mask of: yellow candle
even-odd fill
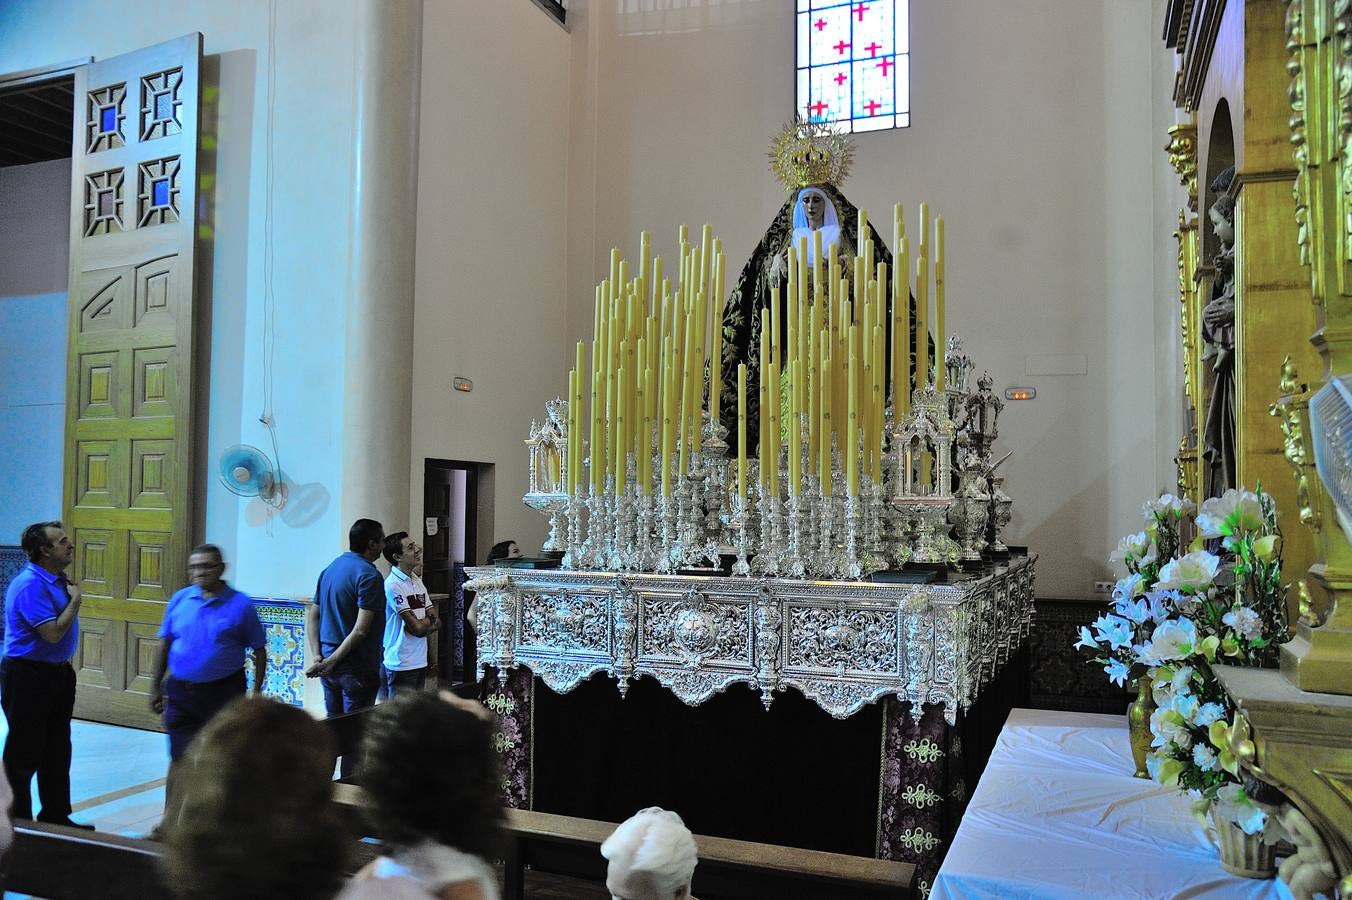
[[[898,254],[904,234],[903,204],[897,202],[894,206],[894,220],[892,249],[894,257]]]
[[[813,289],[814,303],[819,302],[822,295],[823,287],[822,278],[823,280],[822,236],[820,230],[813,230],[813,239],[812,263],[813,269]]]
[[[571,495],[573,491],[573,484],[575,477],[575,469],[573,465],[573,455],[578,433],[576,423],[577,408],[574,401],[576,392],[578,373],[576,369],[569,370],[568,383],[567,439],[568,454],[566,480],[564,487],[565,492]]]
[[[819,475],[823,496],[828,497],[832,496],[832,478],[833,466],[831,448],[831,439],[833,430],[832,415],[833,387],[832,359],[830,351],[829,335],[824,332],[821,339],[820,405],[821,413],[821,426],[819,430],[820,446],[818,460]]]
[[[766,343],[762,341],[760,351],[760,363],[758,385],[758,430],[759,434],[758,447],[758,484],[762,489],[768,484],[769,468],[767,461],[767,449],[769,445],[768,425],[769,403],[768,387],[769,383],[769,351]]]
[[[922,254],[917,260],[916,302],[917,306],[916,331],[916,384],[919,389],[923,389],[930,384],[929,377],[928,342],[928,260],[922,250]]]
[[[645,381],[647,346],[646,337],[640,337],[637,341],[633,372],[634,373],[632,394],[634,405],[631,411],[630,446],[636,457],[636,475],[642,488],[646,468],[643,461],[646,455],[647,441],[644,429],[647,407],[647,393],[648,387]]]
[[[590,442],[590,476],[592,493],[597,496],[601,494],[604,478],[603,451],[605,439],[605,433],[603,429],[604,405],[604,375],[599,364],[600,350],[598,343],[594,341],[592,353],[593,360],[591,394],[591,408],[592,412]]]
[[[763,435],[762,440],[768,443],[767,463],[770,471],[769,482],[769,491],[772,496],[779,496],[779,471],[778,466],[781,450],[781,390],[780,365],[777,360],[771,359],[769,365],[769,412],[767,419],[769,433],[768,440]]]
[[[713,321],[714,325],[711,340],[710,373],[711,372],[709,405],[711,422],[718,423],[721,412],[721,396],[723,388],[722,377],[722,362],[723,344],[722,321],[724,313],[724,300],[720,293],[715,302]],[[716,271],[715,278],[716,283],[722,276]]]
[[[645,287],[651,283],[650,234],[645,230],[641,230],[640,235],[639,277],[641,284]],[[639,293],[646,305],[647,300],[646,291]]]
[[[910,328],[911,318],[909,296],[909,249],[907,240],[903,237],[900,242],[898,255],[893,272],[893,400],[898,422],[909,412],[911,395],[910,378],[910,349],[911,345]]]
[[[820,370],[820,338],[821,324],[819,320],[820,303],[812,303],[809,313],[807,390],[808,394],[809,452],[809,472],[816,471],[816,459],[818,450],[820,407],[819,392]]]
[[[929,207],[927,202],[920,203],[919,224],[919,229],[921,237],[919,252],[920,256],[928,258],[929,254],[929,232],[930,226]]]
[[[872,463],[871,468],[871,477],[875,483],[881,483],[882,439],[884,394],[883,387],[884,382],[882,361],[883,357],[884,337],[882,325],[874,325],[872,340],[876,362],[872,375],[872,396],[870,450]]]
[[[849,496],[858,497],[858,436],[859,418],[858,411],[859,363],[857,350],[858,340],[858,326],[852,324],[849,329],[848,371],[847,378],[847,422],[846,437],[843,453],[846,462],[847,484]]]
[[[865,251],[865,245],[869,235],[867,209],[859,208],[857,218],[856,257],[863,258]]]
[[[626,414],[629,407],[627,394],[629,389],[626,366],[620,366],[616,375],[617,413],[615,417],[616,424],[615,435],[615,460],[614,464],[616,491],[616,496],[622,496],[625,490],[627,475],[627,450],[626,446],[627,426]]]
[[[941,392],[946,386],[945,353],[945,258],[944,220],[941,216],[936,219],[935,250],[935,320],[936,342],[936,371],[937,387]]]
[[[738,363],[737,444],[737,496],[744,501],[746,497],[745,482],[746,475],[747,427],[746,392],[747,369],[745,363]]]
[[[682,364],[682,389],[679,426],[679,472],[682,476],[688,472],[688,464],[692,438],[689,425],[694,404],[693,374],[696,339],[694,335],[694,319],[695,313],[693,308],[686,313],[686,338],[685,354]]]
[[[791,406],[794,412],[789,421],[788,459],[789,491],[791,497],[799,496],[800,474],[800,460],[799,443],[800,427],[798,423],[797,410],[801,406],[800,395],[801,368],[800,360],[794,359],[791,364],[790,381],[792,399]]]
[[[660,463],[660,474],[663,497],[670,497],[672,492],[671,475],[671,459],[674,448],[674,420],[673,415],[674,375],[673,371],[675,352],[672,336],[667,336],[664,341],[662,361],[662,425]]]

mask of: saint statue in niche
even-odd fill
[[[1207,461],[1205,497],[1217,497],[1236,485],[1235,442],[1235,359],[1234,198],[1228,193],[1235,173],[1233,166],[1221,172],[1209,186],[1213,195],[1219,195],[1208,211],[1208,217],[1220,247],[1213,260],[1215,270],[1211,298],[1202,311],[1201,333],[1205,344],[1202,358],[1210,361],[1212,377],[1203,431],[1203,457]]]
[[[725,304],[722,367],[724,375],[720,407],[721,423],[729,430],[729,454],[737,455],[737,364],[746,363],[749,383],[759,382],[761,327],[761,309],[769,309],[775,288],[779,290],[782,305],[788,278],[788,249],[805,239],[808,247],[808,299],[813,297],[812,271],[814,231],[822,233],[822,269],[827,269],[831,246],[835,246],[843,277],[853,279],[853,256],[858,244],[858,210],[836,186],[846,177],[854,150],[846,136],[832,131],[824,123],[789,123],[774,140],[770,153],[772,171],[792,196],[784,202],[747,261]],[[752,457],[758,444],[759,398],[755,392],[747,392],[747,454]],[[870,221],[869,228],[874,245],[874,265],[886,262],[890,274],[893,261],[889,240],[881,236]],[[890,346],[891,277],[889,273],[886,344]],[[788,316],[781,305],[781,348],[785,342]],[[914,328],[914,299],[910,319]]]

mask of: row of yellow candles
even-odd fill
[[[581,436],[585,391],[590,388],[590,469],[592,494],[601,494],[608,474],[614,476],[617,494],[625,491],[627,454],[634,451],[638,489],[647,496],[653,491],[652,454],[645,451],[659,423],[659,477],[664,497],[672,494],[673,456],[681,473],[689,471],[690,454],[700,452],[706,359],[710,369],[709,417],[718,421],[721,384],[722,328],[726,258],[707,224],[698,247],[690,243],[685,225],[680,230],[679,280],[675,289],[663,276],[663,257],[651,257],[649,233],[640,234],[640,272],[631,280],[628,262],[612,249],[609,276],[596,288],[591,377],[587,382],[584,342],[577,343],[575,365],[569,374],[569,435]],[[805,239],[790,249],[786,291],[773,290],[771,308],[761,310],[760,405],[760,483],[776,497],[780,491],[777,461],[785,430],[789,431],[788,494],[797,497],[803,486],[797,436],[780,422],[782,384],[787,379],[793,425],[806,419],[810,470],[817,470],[824,493],[831,494],[831,446],[863,450],[843,453],[849,495],[858,495],[860,468],[876,483],[881,480],[885,396],[887,264],[873,262],[874,248],[866,210],[860,210],[852,289],[841,271],[834,244],[824,256],[817,232],[810,255]],[[892,395],[899,417],[908,413],[913,385],[906,357],[913,349],[918,374],[930,371],[928,348],[931,253],[928,204],[920,204],[922,231],[915,265],[916,341],[912,348],[909,303],[892,304],[891,349]],[[933,268],[938,390],[944,388],[943,346],[945,319],[944,221],[934,220]],[[910,251],[901,204],[894,206],[892,295],[904,299],[910,287]],[[738,425],[735,485],[738,497],[746,497],[746,365],[737,371]],[[568,492],[577,492],[582,475],[582,440],[569,440]],[[786,346],[780,347],[781,316],[787,316]],[[809,291],[808,262],[814,271]]]

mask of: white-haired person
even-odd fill
[[[695,900],[690,893],[692,879],[697,860],[697,847],[693,836],[677,813],[656,807],[641,810],[619,825],[601,846],[601,853],[608,861],[606,885],[614,900]]]

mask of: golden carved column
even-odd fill
[[[1338,524],[1332,502],[1318,478],[1309,441],[1308,402],[1314,391],[1332,375],[1352,372],[1352,0],[1288,0],[1285,21],[1288,62],[1289,139],[1298,170],[1293,188],[1298,257],[1309,273],[1304,286],[1314,315],[1309,343],[1320,359],[1288,366],[1281,385],[1282,399],[1272,408],[1286,434],[1285,455],[1297,484],[1301,519],[1314,539],[1315,555],[1307,577],[1296,586],[1302,613],[1295,638],[1282,648],[1282,669],[1301,690],[1352,694],[1352,546]],[[1309,390],[1301,381],[1302,375],[1310,379]]]
[[[1188,193],[1188,207],[1179,210],[1177,231],[1173,233],[1177,242],[1180,301],[1180,327],[1183,349],[1184,385],[1184,430],[1176,459],[1179,495],[1200,504],[1203,483],[1198,411],[1205,408],[1202,400],[1200,315],[1199,266],[1200,240],[1197,212],[1198,198],[1197,175],[1197,130],[1194,122],[1176,124],[1168,130],[1170,141],[1165,148],[1171,164]]]
[[[1237,149],[1235,244],[1236,326],[1236,459],[1239,483],[1251,490],[1260,484],[1276,500],[1283,528],[1284,560],[1288,572],[1304,572],[1314,560],[1314,536],[1298,524],[1299,500],[1284,451],[1284,437],[1278,421],[1269,415],[1274,389],[1289,354],[1299,369],[1309,370],[1318,360],[1308,343],[1315,321],[1298,244],[1291,189],[1298,170],[1292,158],[1291,125],[1279,111],[1289,107],[1289,55],[1286,0],[1250,0],[1243,4],[1243,43],[1242,144]],[[1289,619],[1296,619],[1296,598],[1288,603]]]

